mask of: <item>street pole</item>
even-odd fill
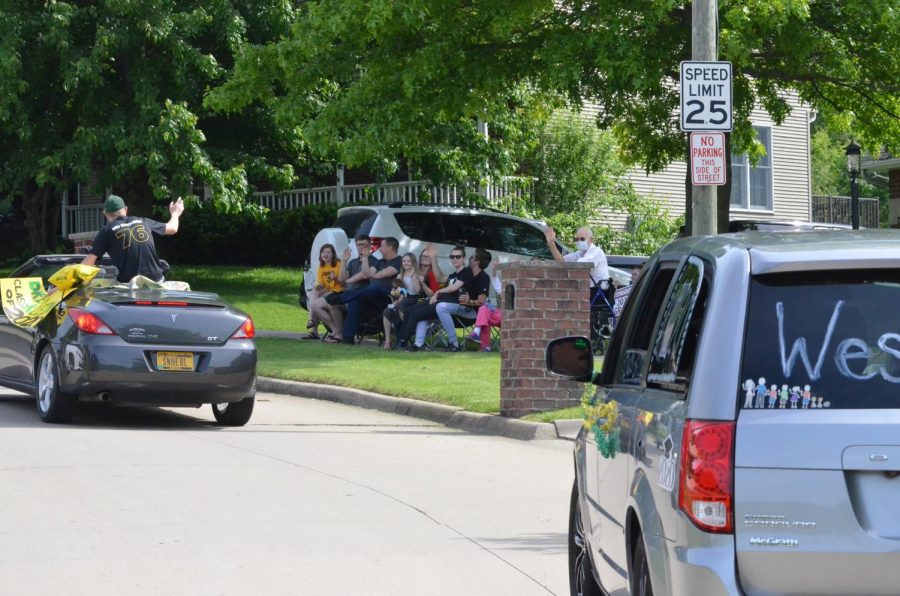
[[[476,125],[478,134],[482,136],[487,144],[490,140],[487,121],[478,118]],[[490,204],[491,194],[491,184],[489,180],[483,185],[479,183],[479,192],[489,204],[490,207],[495,205]]]
[[[857,182],[857,178],[861,170],[861,147],[851,139],[850,143],[845,149],[845,153],[847,160],[847,168],[850,179],[851,189],[851,223],[854,230],[859,229],[859,192]]]
[[[692,9],[692,60],[699,61],[717,61],[717,0],[693,0]],[[692,235],[713,235],[717,233],[717,204],[716,200],[717,186],[692,185]]]

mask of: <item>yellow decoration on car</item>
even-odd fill
[[[59,290],[67,290],[71,291],[82,287],[94,279],[101,270],[97,267],[79,264],[66,265],[49,277],[48,282],[53,285]]]
[[[0,280],[0,291],[3,297],[3,308],[5,316],[16,326],[24,328],[33,328],[71,293],[90,282],[101,270],[96,267],[78,264],[64,266],[47,280],[55,286],[56,290],[48,294],[44,290],[42,278],[10,278]]]

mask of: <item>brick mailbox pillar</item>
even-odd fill
[[[68,238],[73,242],[74,248],[74,252],[78,254],[87,253],[90,249],[97,232],[92,230],[91,232],[69,233]]]
[[[578,404],[583,390],[581,384],[556,378],[546,372],[545,350],[548,340],[570,335],[589,335],[589,273],[592,263],[562,263],[554,261],[506,262],[498,267],[503,284],[502,308],[500,412],[503,416],[518,417],[537,412],[565,408]]]

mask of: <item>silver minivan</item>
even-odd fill
[[[599,385],[585,406],[585,427],[577,438],[569,530],[569,569],[572,594],[708,595],[727,594],[900,594],[900,232],[887,230],[790,233],[755,232],[679,240],[665,247],[648,263],[622,314],[601,372],[595,375],[587,338],[560,338],[547,345],[547,366],[554,374]]]

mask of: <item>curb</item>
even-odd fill
[[[556,429],[557,435],[560,439],[574,441],[583,426],[584,422],[582,419],[563,419],[559,420],[555,420],[553,423]]]
[[[556,426],[552,424],[505,418],[497,415],[468,412],[458,407],[399,397],[388,396],[357,389],[262,377],[257,377],[256,391],[318,399],[428,420],[448,427],[473,433],[500,436],[521,440],[544,440],[560,438]]]

